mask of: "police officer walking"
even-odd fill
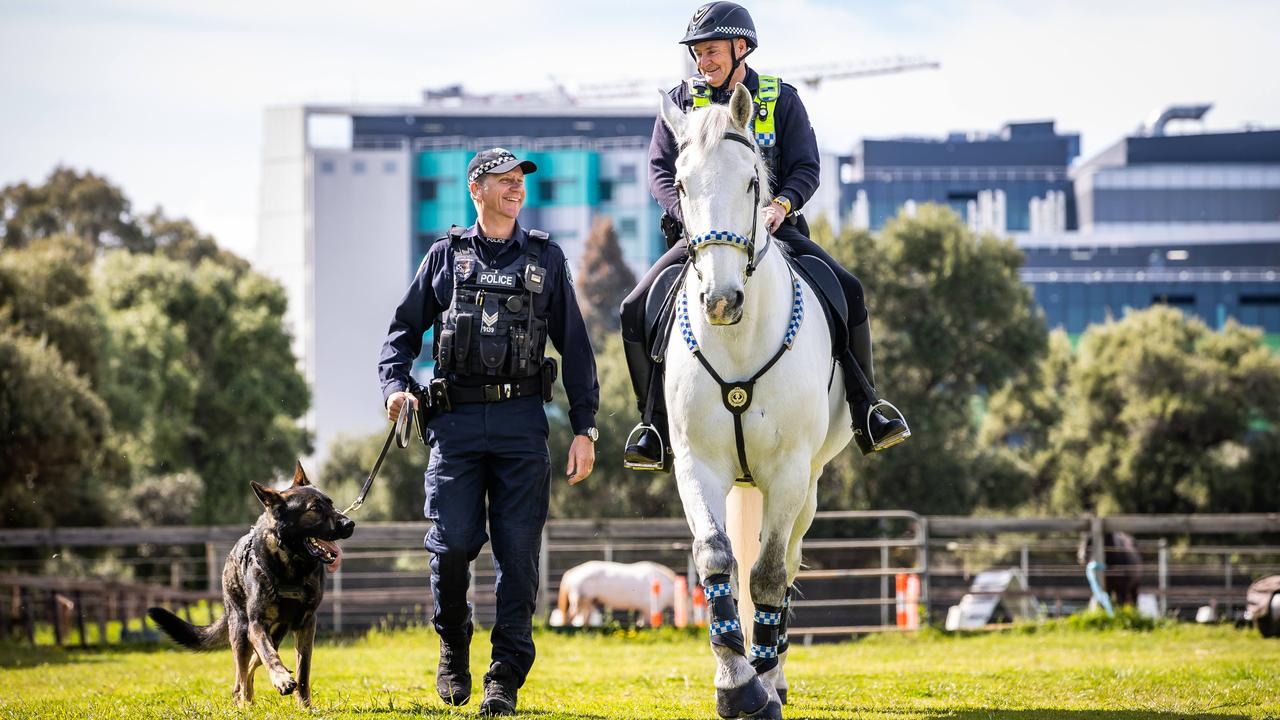
[[[548,424],[543,408],[555,379],[555,362],[543,355],[549,337],[562,356],[573,438],[566,467],[569,484],[577,484],[593,471],[599,391],[593,354],[563,252],[544,232],[523,229],[516,219],[525,201],[525,176],[536,171],[535,164],[499,147],[478,153],[469,163],[467,180],[479,221],[468,229],[455,228],[432,245],[395,313],[380,357],[379,374],[388,418],[394,421],[407,405],[418,411],[423,436],[433,449],[426,475],[426,517],[433,522],[424,544],[429,553],[434,604],[433,622],[441,642],[436,688],[444,702],[462,706],[470,697],[469,647],[474,624],[466,597],[470,582],[469,565],[490,538],[496,569],[497,617],[491,634],[492,662],[485,678],[481,714],[510,715],[536,655],[530,627],[537,593],[541,533],[548,514],[551,468],[547,446]],[[435,377],[427,388],[419,388],[409,375],[426,330],[434,326]]]
[[[774,179],[775,195],[761,214],[768,231],[795,255],[813,255],[823,260],[838,277],[848,304],[848,348],[838,352],[854,422],[855,440],[864,454],[881,450],[905,440],[911,434],[903,419],[884,417],[875,398],[869,322],[861,282],[809,238],[809,228],[800,210],[818,188],[820,164],[815,135],[804,107],[794,87],[749,68],[743,61],[758,45],[754,22],[746,9],[732,2],[711,2],[696,10],[680,43],[685,45],[701,73],[668,91],[673,101],[687,111],[713,103],[726,104],[737,84],[742,83],[753,95],[756,108],[754,123],[756,138]],[[625,352],[643,418],[652,417],[652,425],[638,425],[624,451],[624,465],[637,470],[666,470],[670,456],[661,381],[651,382],[656,369],[645,345],[644,317],[647,292],[662,271],[687,259],[678,192],[675,183],[676,140],[660,116],[655,124],[650,150],[650,190],[665,212],[662,226],[672,247],[653,266],[622,304],[621,315]],[[867,382],[857,377],[859,367]]]

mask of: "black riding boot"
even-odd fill
[[[855,442],[864,455],[886,449],[904,441],[911,436],[911,432],[901,413],[892,404],[879,400],[874,389],[874,373],[869,318],[858,325],[849,328],[850,338],[850,352],[845,353],[841,359],[846,389],[846,398],[850,404]],[[891,408],[898,417],[887,418],[880,410],[884,407]]]
[[[671,456],[660,369],[652,361],[643,343],[624,339],[624,351],[642,420],[631,432],[624,450],[624,467],[634,470],[655,471],[669,471]]]

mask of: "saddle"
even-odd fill
[[[784,254],[793,269],[805,279],[818,297],[832,340],[833,353],[838,354],[848,347],[848,305],[843,289],[831,268],[820,258],[808,255],[792,256]],[[646,347],[652,360],[659,363],[664,361],[673,321],[676,298],[688,268],[687,261],[665,269],[653,283],[646,298],[644,324]]]

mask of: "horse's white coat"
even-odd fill
[[[581,626],[588,623],[593,606],[598,605],[615,610],[634,610],[643,613],[646,618],[651,608],[652,586],[655,580],[659,583],[658,607],[663,610],[673,607],[676,575],[670,568],[653,562],[640,562],[628,564],[603,561],[590,561],[569,569],[561,578],[558,607],[562,623]]]
[[[850,419],[839,372],[834,374],[829,332],[813,290],[802,282],[805,318],[792,347],[756,384],[749,410],[743,416],[746,457],[764,502],[757,518],[741,517],[747,537],[758,527],[762,551],[748,558],[741,542],[735,543],[734,554],[740,581],[752,573],[760,580],[740,582],[735,593],[741,604],[740,616],[749,647],[753,603],[780,605],[799,568],[801,541],[816,511],[817,480],[824,465],[851,440]],[[750,278],[746,278],[747,253],[727,245],[700,246],[685,282],[691,327],[705,358],[727,382],[749,379],[775,355],[786,333],[792,306],[792,278],[780,244],[769,238],[770,247]],[[720,387],[695,358],[675,326],[666,357],[665,386],[678,487],[695,543],[695,558],[700,576],[729,571],[734,562],[721,559],[714,548],[725,538],[729,492],[739,472],[732,416],[723,405]],[[770,199],[768,178],[759,152],[722,138],[726,131],[751,135],[747,125],[752,107],[749,93],[739,85],[728,107],[714,105],[684,115],[664,94],[662,115],[683,149],[676,162],[676,178],[683,190],[681,205],[688,237],[716,229],[751,236],[753,214],[757,214],[755,249],[758,258],[767,235],[750,187],[751,177],[760,176],[762,204]],[[754,670],[746,658],[717,646],[716,688],[724,690],[749,682]],[[781,665],[762,677],[772,700],[785,684]],[[737,290],[745,293],[738,314],[727,300]]]

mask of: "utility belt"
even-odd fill
[[[419,432],[436,413],[453,411],[456,405],[499,402],[539,395],[544,403],[551,402],[558,373],[558,363],[552,358],[544,358],[538,375],[502,383],[473,386],[461,385],[443,378],[433,378],[426,387],[413,382],[408,390],[418,398]]]

